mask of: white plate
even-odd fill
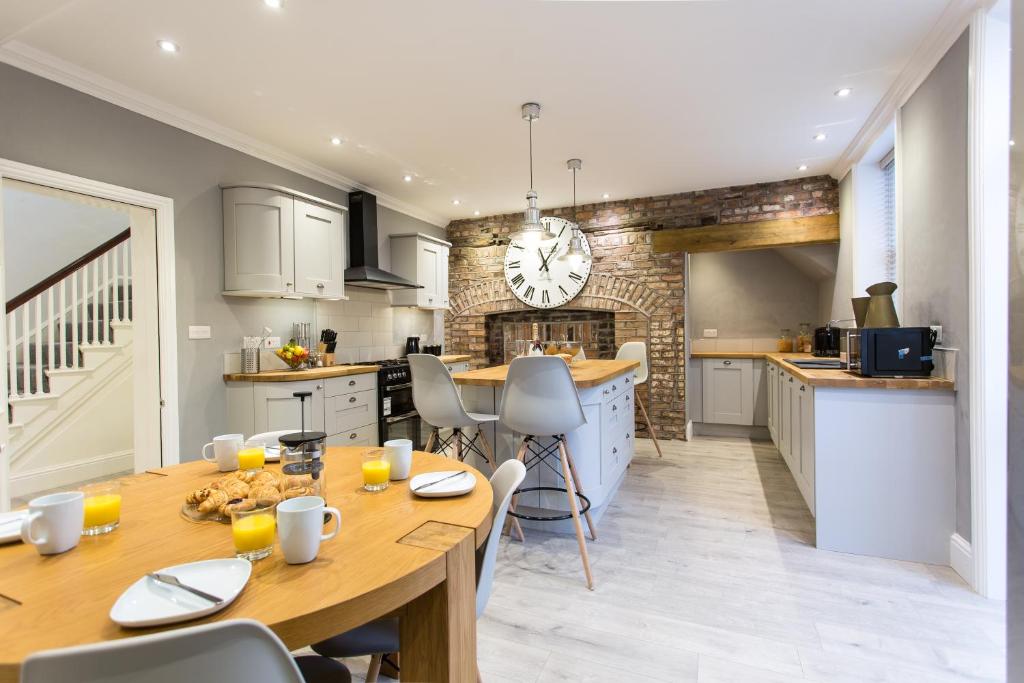
[[[122,626],[133,628],[162,625],[199,618],[221,610],[233,601],[246,585],[252,570],[252,564],[246,559],[216,559],[172,566],[156,570],[160,573],[172,574],[186,584],[221,598],[223,602],[214,604],[183,589],[156,581],[145,575],[129,587],[116,601],[110,612],[110,619]]]
[[[265,446],[264,450],[265,452],[265,462],[276,462],[280,461],[280,446]]]
[[[0,514],[0,544],[4,544],[22,540],[20,532],[23,520],[28,516],[28,509],[14,511]]]
[[[476,484],[476,476],[467,470],[463,476],[455,477],[439,483],[421,491],[415,491],[420,487],[443,479],[459,471],[455,470],[424,473],[413,477],[409,484],[415,495],[428,498],[450,497],[463,495],[473,490]]]

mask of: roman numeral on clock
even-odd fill
[[[563,295],[563,296],[568,297],[569,293],[564,288],[562,285],[557,286]]]
[[[546,304],[550,303],[550,299],[549,294],[547,289],[542,290],[542,303]]]
[[[570,278],[578,282],[582,282],[583,279],[582,276],[575,272],[570,272],[569,275]]]
[[[521,267],[521,261],[516,260],[518,261],[512,261],[508,263],[507,267],[509,268],[513,268],[517,269]]]
[[[532,299],[535,290],[533,286],[528,286],[524,293],[524,296],[529,299]]]
[[[516,276],[512,278],[511,282],[513,286],[518,287],[522,285],[525,281],[524,277],[521,273],[516,275]]]
[[[524,249],[524,247],[518,244],[512,243],[509,244],[510,248],[514,248],[522,250]]]

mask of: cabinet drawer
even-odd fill
[[[360,392],[373,389],[376,389],[376,374],[371,372],[362,374],[339,377],[334,377],[326,379],[326,397],[333,397],[356,392]]]
[[[327,439],[327,446],[378,446],[378,425],[374,423],[329,436]]]
[[[326,398],[326,414],[325,419],[326,431],[329,435],[345,432],[366,425],[377,424],[377,393],[375,389]]]
[[[610,403],[621,397],[627,388],[631,388],[633,383],[632,375],[624,375],[609,381],[602,385],[602,403]]]

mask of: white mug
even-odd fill
[[[277,505],[277,525],[279,541],[287,564],[301,564],[310,562],[316,558],[321,542],[334,538],[340,531],[340,511],[332,507],[325,507],[324,498],[317,496],[302,496],[283,501]],[[324,512],[329,514],[335,519],[335,527],[333,531],[323,535],[322,530],[324,523]]]
[[[403,480],[409,477],[412,461],[412,441],[408,439],[395,439],[384,442],[385,459],[390,462],[390,480],[395,481]]]
[[[84,519],[84,493],[80,491],[73,491],[46,495],[33,499],[28,505],[29,515],[22,521],[21,534],[22,540],[26,543],[34,545],[41,555],[59,554],[76,547],[82,534]]]
[[[242,434],[227,434],[214,437],[213,441],[204,445],[202,452],[203,459],[209,462],[215,462],[221,472],[233,471],[239,469],[238,453],[243,447],[244,438]],[[208,450],[211,446],[213,450],[212,458],[208,454]]]

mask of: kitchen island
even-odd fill
[[[634,453],[634,370],[640,366],[637,361],[584,360],[571,364],[570,371],[577,386],[587,423],[566,435],[578,472],[581,486],[591,502],[590,516],[597,525],[620,485]],[[472,412],[499,414],[503,390],[509,365],[503,365],[452,374],[460,389],[466,409]],[[523,436],[497,423],[483,425],[484,434],[494,446],[498,463],[514,457]],[[537,491],[524,494],[519,499],[519,511],[529,514],[531,509],[545,513],[569,511],[565,493]],[[560,476],[542,463],[528,472],[522,487],[563,486]],[[572,520],[539,523],[522,520],[522,524],[565,533],[573,533]],[[487,464],[478,459],[470,461],[484,472],[489,472]],[[542,447],[552,442],[551,438],[538,438]],[[550,462],[557,468],[557,459]]]

